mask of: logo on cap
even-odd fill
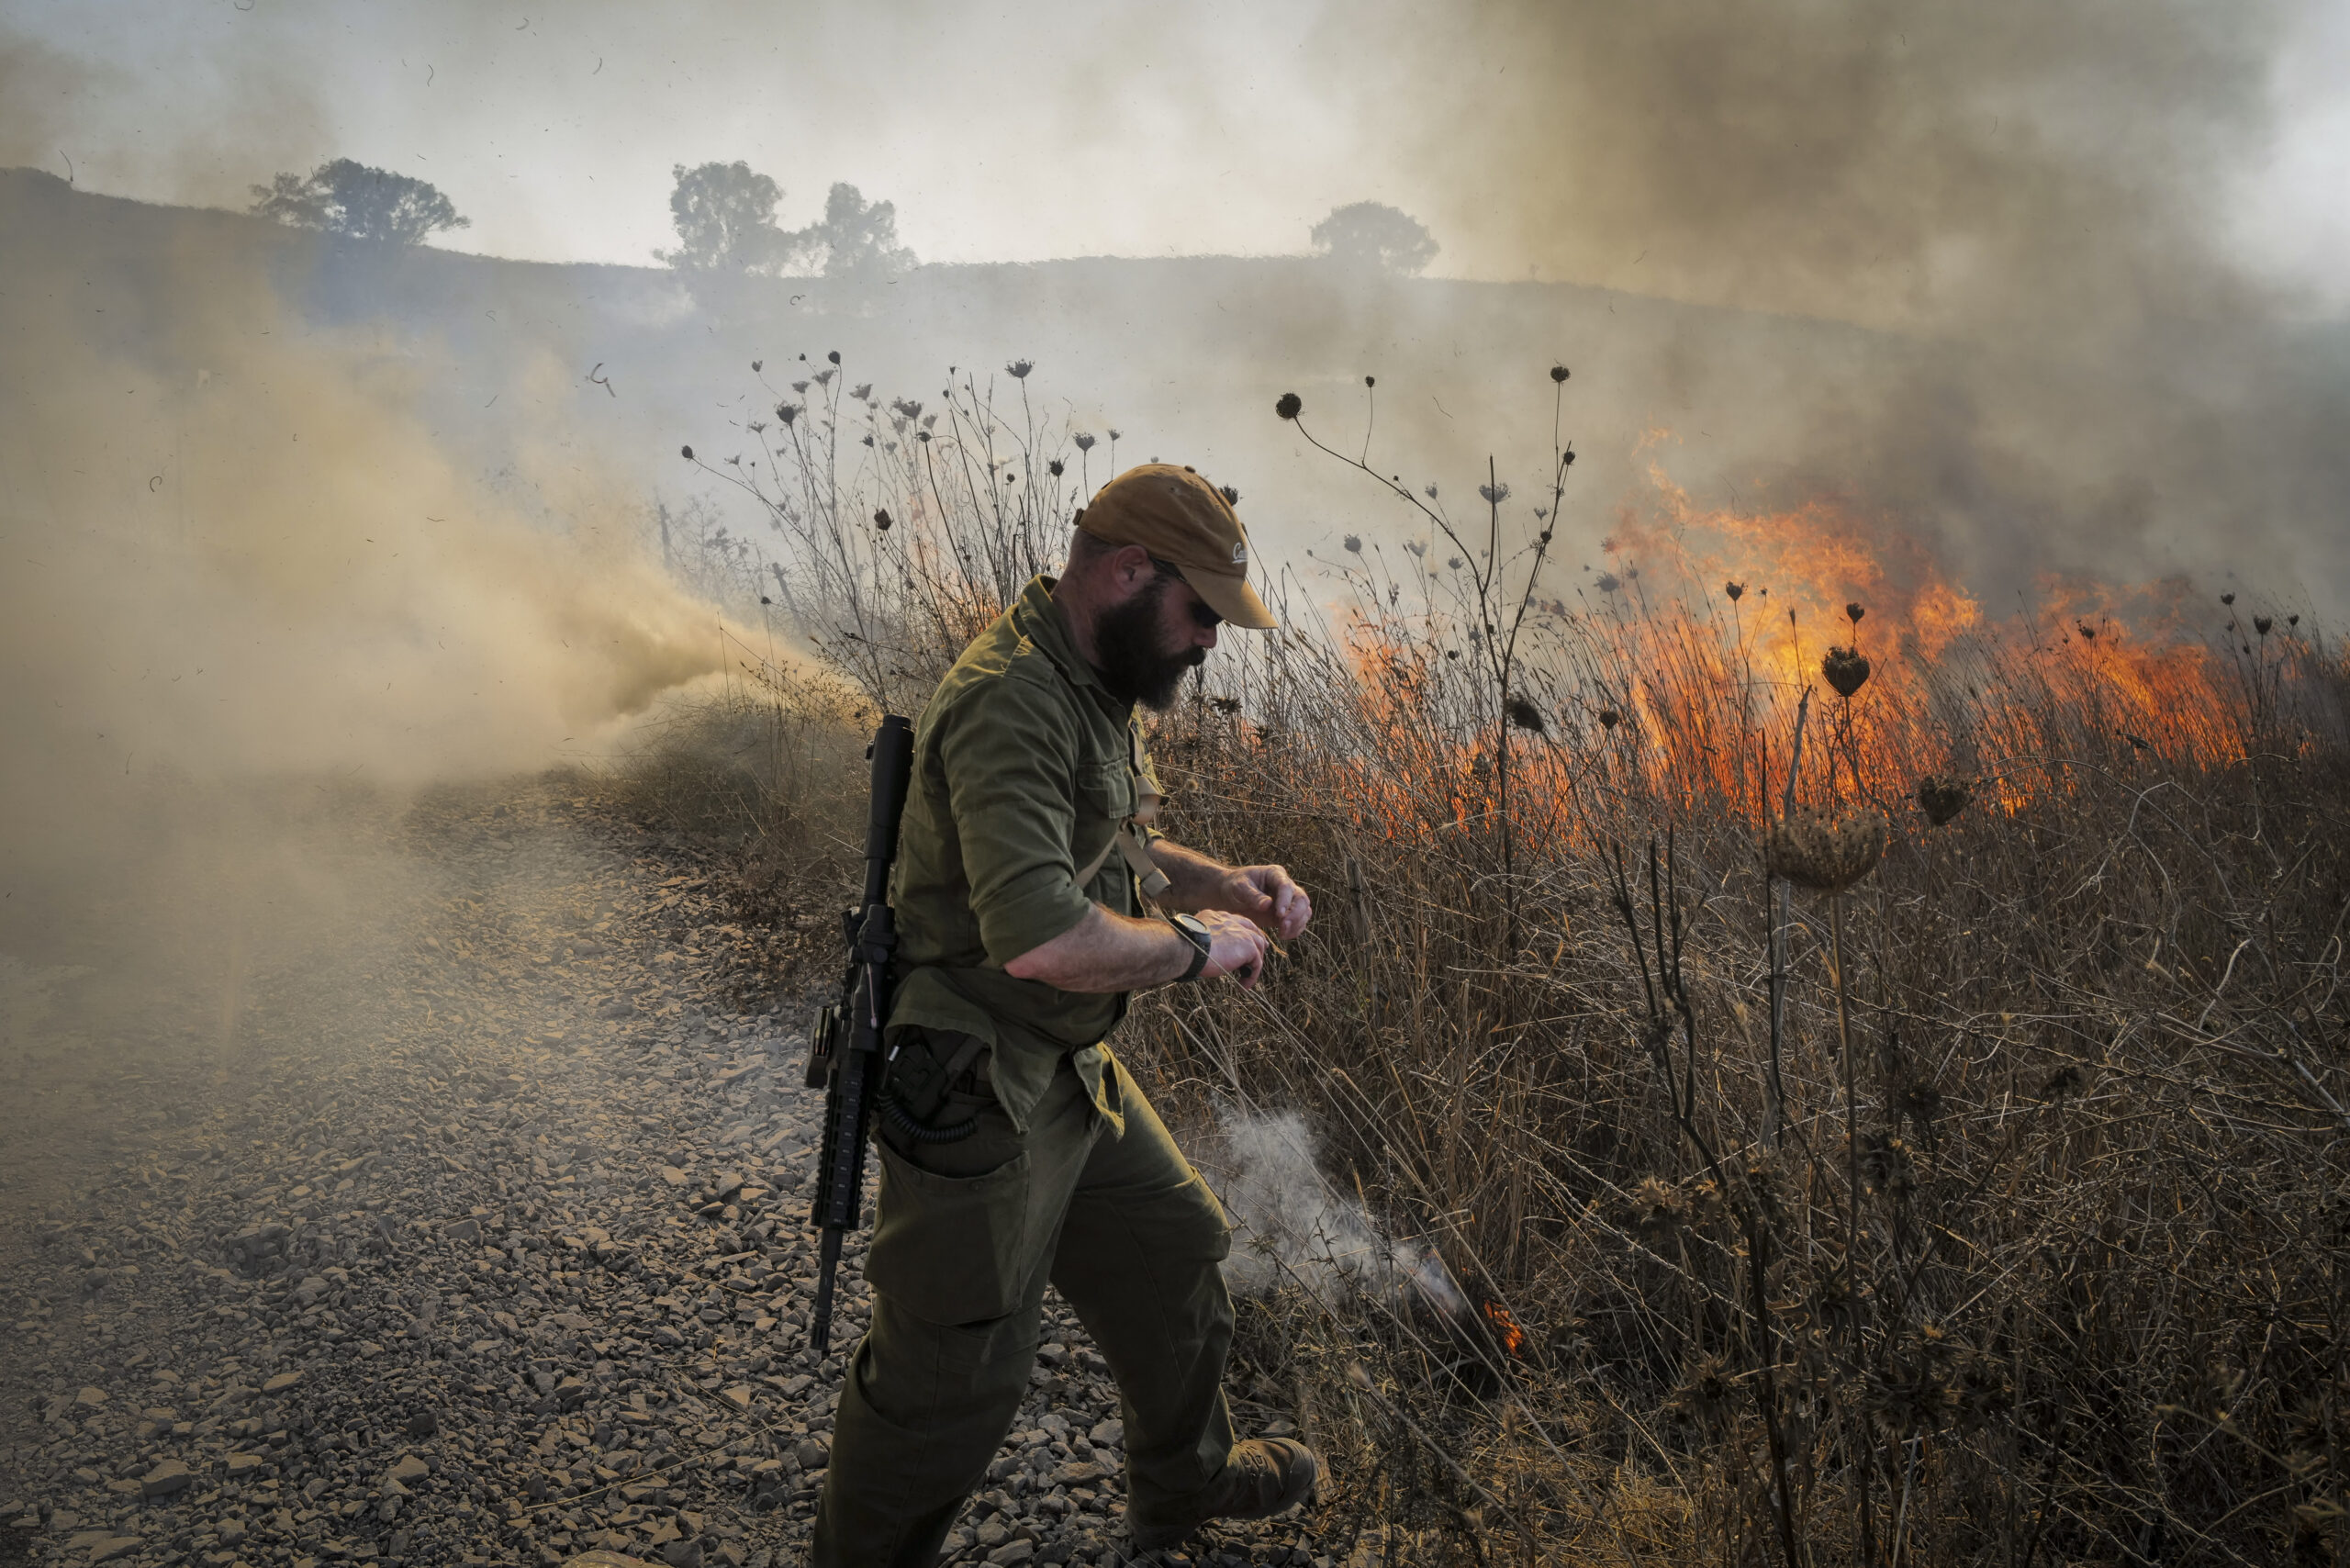
[[[1248,559],[1248,554],[1245,543],[1235,543],[1232,548],[1232,560],[1234,565],[1246,566]]]

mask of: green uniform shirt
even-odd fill
[[[1103,1089],[1107,1036],[1125,1012],[1125,994],[1073,992],[1004,974],[1003,964],[1076,926],[1092,902],[1126,916],[1140,913],[1134,876],[1121,856],[1102,853],[1136,805],[1136,772],[1151,777],[1131,704],[1113,700],[1076,649],[1047,577],[1040,577],[960,655],[921,715],[892,888],[900,934],[899,982],[890,1023],[970,1034],[990,1044],[993,1092],[1021,1132],[1063,1057],[1069,1056],[1097,1108],[1123,1131],[1115,1093]],[[1100,869],[1080,888],[1076,873],[1098,862]]]

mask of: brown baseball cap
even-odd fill
[[[1278,622],[1248,581],[1248,548],[1246,533],[1232,506],[1220,490],[1188,466],[1150,463],[1132,468],[1108,482],[1077,515],[1076,526],[1105,543],[1141,545],[1154,557],[1177,566],[1187,582],[1212,609],[1236,628],[1270,630]]]

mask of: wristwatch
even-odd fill
[[[1179,981],[1195,980],[1203,970],[1209,959],[1212,945],[1212,935],[1203,922],[1192,914],[1177,913],[1164,915],[1168,923],[1193,946],[1194,952],[1188,969],[1178,978]]]

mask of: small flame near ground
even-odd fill
[[[1514,1360],[1523,1360],[1526,1337],[1523,1330],[1506,1306],[1495,1301],[1487,1301],[1483,1307],[1483,1316],[1495,1343],[1504,1353]]]

